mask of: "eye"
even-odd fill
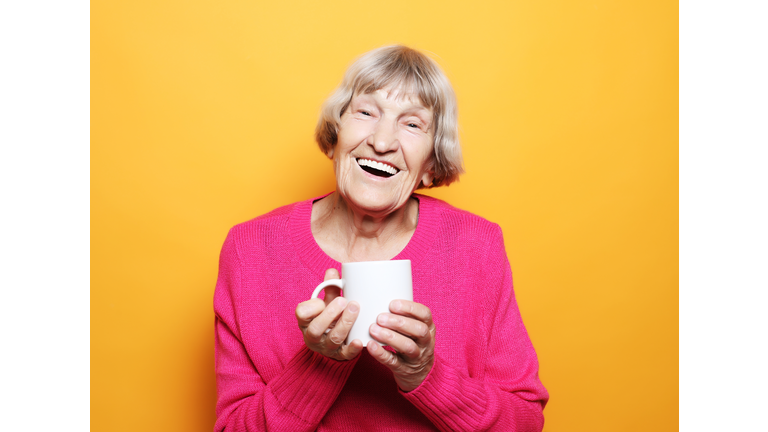
[[[409,123],[407,126],[411,128],[419,128],[419,126],[417,124],[413,123]]]
[[[362,110],[359,112],[363,115],[367,116],[371,116],[371,115],[368,111]]]

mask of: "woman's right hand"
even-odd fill
[[[296,309],[296,317],[306,345],[311,350],[337,360],[350,360],[359,355],[363,348],[362,342],[358,339],[353,340],[348,346],[344,344],[348,334],[359,313],[359,304],[355,302],[347,303],[346,299],[340,296],[340,288],[332,286],[325,288],[325,296],[324,300],[316,298],[300,303]],[[339,275],[337,269],[328,269],[323,280],[338,279]]]

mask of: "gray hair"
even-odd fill
[[[348,69],[340,85],[328,98],[323,105],[315,133],[315,138],[320,148],[326,155],[330,155],[337,141],[341,116],[349,105],[353,96],[360,94],[369,94],[388,87],[400,88],[403,92],[417,96],[422,104],[433,111],[435,128],[432,154],[429,167],[435,177],[431,184],[419,186],[429,188],[449,184],[457,180],[464,171],[462,165],[462,154],[459,140],[456,97],[450,82],[437,64],[423,53],[411,48],[397,45],[381,47],[368,52],[359,57]]]

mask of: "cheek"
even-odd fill
[[[337,146],[341,145],[346,149],[350,149],[355,147],[371,133],[367,130],[367,125],[358,123],[353,120],[350,120],[342,125],[339,130],[338,135]]]
[[[338,156],[334,158],[333,162],[334,170],[337,175],[343,174],[346,167],[344,166],[344,162],[342,158],[337,155]]]
[[[341,186],[348,185],[352,183],[353,170],[357,168],[352,164],[357,165],[351,158],[338,157],[335,158],[333,163],[337,186]]]
[[[431,140],[427,142],[420,142],[415,146],[414,146],[411,159],[417,172],[426,171],[431,170],[431,159],[432,149],[433,145]]]

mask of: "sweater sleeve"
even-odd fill
[[[520,315],[513,291],[510,265],[506,255],[500,228],[494,224],[494,233],[482,263],[479,283],[476,287],[478,293],[484,293],[488,300],[485,304],[486,310],[496,312],[489,319],[486,352],[469,361],[483,361],[481,368],[469,368],[484,371],[483,376],[468,376],[463,369],[455,368],[443,361],[437,352],[434,365],[427,378],[419,387],[408,393],[400,392],[423,413],[442,431],[499,431],[540,432],[543,428],[543,409],[550,397],[538,378],[538,360]]]
[[[239,297],[242,286],[242,269],[233,233],[231,230],[220,254],[219,274],[214,296],[215,326],[215,363],[217,388],[216,421],[213,431],[314,431],[341,391],[357,360],[337,361],[310,350],[305,346],[300,349],[277,376],[265,383],[249,355],[241,337],[239,314]]]

